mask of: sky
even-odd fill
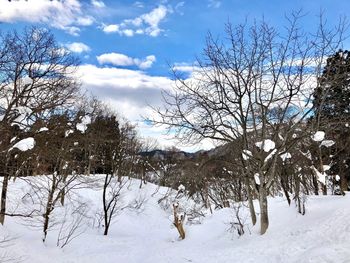
[[[206,141],[197,145],[181,145],[172,139],[172,135],[165,135],[163,127],[152,127],[143,118],[152,117],[154,113],[149,106],[162,107],[162,90],[170,90],[173,84],[171,67],[189,74],[196,58],[201,56],[205,43],[205,38],[209,31],[214,37],[224,38],[224,25],[229,21],[233,24],[262,19],[279,29],[283,30],[285,15],[301,8],[304,14],[303,25],[306,29],[314,27],[321,9],[328,21],[332,22],[345,15],[350,8],[349,0],[205,0],[158,0],[154,1],[114,0],[13,0],[0,0],[0,30],[4,32],[14,29],[20,31],[23,27],[33,25],[48,28],[53,32],[58,43],[80,58],[79,75],[82,81],[82,88],[109,104],[115,111],[137,125],[140,136],[156,138],[162,147],[174,145],[184,150],[193,151],[214,147],[212,142]]]

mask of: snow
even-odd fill
[[[324,140],[325,136],[325,132],[323,131],[318,131],[312,136],[312,140],[316,141],[314,142],[319,142]]]
[[[270,226],[266,234],[259,236],[259,223],[255,226],[251,225],[249,218],[244,217],[246,234],[239,238],[235,233],[229,230],[229,224],[232,220],[234,213],[233,209],[227,208],[219,210],[214,210],[212,215],[207,215],[200,224],[185,224],[186,240],[179,240],[177,231],[172,224],[173,216],[170,209],[162,209],[158,203],[159,199],[164,196],[168,189],[148,183],[139,190],[139,180],[131,180],[123,194],[123,200],[124,204],[133,199],[142,197],[146,200],[143,209],[137,211],[126,209],[118,214],[108,236],[103,236],[101,228],[97,228],[95,209],[101,205],[101,191],[88,188],[76,190],[76,196],[82,201],[88,202],[89,206],[88,213],[89,218],[85,218],[84,232],[62,249],[56,247],[58,227],[54,227],[49,230],[47,242],[43,244],[41,240],[41,229],[37,227],[28,227],[28,220],[15,217],[7,217],[4,226],[0,226],[0,235],[14,237],[6,248],[0,246],[0,255],[5,253],[10,257],[20,258],[22,263],[83,263],[113,263],[117,262],[138,263],[153,263],[157,262],[178,263],[192,262],[197,263],[228,262],[290,263],[295,262],[349,262],[350,254],[348,247],[350,240],[350,226],[347,222],[350,215],[350,192],[343,196],[309,196],[306,205],[306,216],[298,214],[294,205],[289,206],[284,198],[269,198]],[[28,186],[24,180],[11,181],[10,185],[9,208],[15,199],[21,200],[23,192]],[[89,176],[90,180],[97,178],[99,183],[103,183],[103,176]],[[185,199],[179,199],[179,207],[183,206]],[[26,205],[31,205],[30,200]]]
[[[15,148],[19,149],[21,151],[27,151],[33,149],[35,145],[35,141],[34,138],[30,137],[21,140],[11,147],[10,150],[14,149]]]
[[[91,119],[90,116],[87,115],[83,117],[80,124],[79,122],[76,126],[77,130],[81,131],[82,133],[86,133],[85,132],[87,128],[87,125],[91,123]]]
[[[185,191],[185,186],[181,184],[178,186],[178,191],[181,192]]]
[[[265,158],[264,162],[267,162],[268,161],[276,154],[277,150],[278,149],[275,149]]]
[[[252,152],[248,150],[243,150],[242,155],[242,156],[244,160],[248,160],[252,155]]]
[[[67,137],[71,134],[75,132],[72,130],[68,130],[66,131],[65,132],[65,137]]]
[[[274,149],[275,149],[275,142],[271,141],[273,140],[267,139],[266,140],[259,142],[258,141],[255,145],[259,148],[261,149],[263,146],[263,150],[266,152],[268,152]]]
[[[292,157],[290,153],[288,152],[285,153],[280,155],[280,157],[283,161],[287,161],[286,160],[291,158]]]
[[[336,143],[332,140],[324,140],[322,141],[320,146],[330,147],[334,145]]]
[[[39,129],[39,132],[44,132],[50,130],[46,127],[43,127]]]
[[[258,185],[260,185],[260,180],[259,175],[257,172],[254,176],[255,183]]]
[[[323,170],[326,171],[330,170],[331,166],[329,165],[323,165]]]
[[[322,173],[316,169],[313,165],[312,168],[314,171],[317,177],[317,180],[323,184],[325,185],[326,183],[326,173],[324,172]]]

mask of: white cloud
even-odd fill
[[[92,17],[88,16],[86,17],[78,17],[76,21],[77,24],[83,26],[88,26],[93,24],[94,20]]]
[[[133,6],[140,8],[143,8],[144,6],[144,4],[142,2],[138,1],[137,1],[133,3]]]
[[[184,63],[175,63],[175,65],[171,68],[175,71],[182,72],[191,73],[195,71],[200,71],[201,68],[195,65],[183,62]]]
[[[122,35],[130,37],[135,34],[144,34],[155,37],[159,35],[162,31],[159,26],[162,20],[164,20],[169,11],[164,5],[161,5],[156,8],[151,11],[151,12],[143,14],[133,19],[128,19],[124,20],[119,24],[102,25],[102,29],[105,33],[109,33],[116,32]]]
[[[140,60],[136,59],[135,58],[136,66],[137,64],[140,69],[145,69],[150,68],[155,61],[156,61],[156,57],[154,55],[151,55],[147,56],[144,60]]]
[[[103,30],[105,33],[109,33],[118,32],[119,30],[119,25],[113,24],[109,25],[105,25],[103,26]]]
[[[106,53],[99,56],[97,56],[97,61],[98,59],[99,64],[111,64],[117,66],[136,66],[140,68],[141,69],[145,69],[150,68],[155,61],[156,61],[156,57],[154,55],[150,55],[145,58],[146,59],[132,58],[123,54],[117,53],[111,52],[113,53]]]
[[[12,2],[1,0],[0,17],[0,22],[13,23],[19,21],[34,23],[44,23],[56,28],[63,30],[73,35],[78,35],[80,30],[79,26],[86,26],[90,25],[95,21],[92,17],[83,13],[81,2],[77,0],[60,0],[62,1],[55,0],[51,1],[47,0],[36,0],[34,5],[32,1],[10,1]]]
[[[209,0],[208,7],[217,8],[219,8],[221,5],[221,1],[215,0]]]
[[[83,43],[79,42],[73,42],[75,43],[70,43],[65,45],[69,51],[70,50],[71,52],[78,53],[89,52],[91,50],[90,47]]]
[[[141,136],[146,137],[151,137],[156,139],[164,146],[170,146],[175,145],[184,150],[193,151],[204,149],[209,149],[213,147],[213,143],[207,140],[200,144],[193,146],[187,146],[179,145],[177,141],[172,138],[172,135],[164,135],[165,131],[163,127],[155,127],[147,125],[143,122],[142,117],[151,118],[155,117],[155,112],[148,106],[161,107],[162,103],[162,98],[161,89],[170,90],[173,84],[172,80],[166,77],[156,76],[151,76],[141,71],[117,68],[100,67],[93,65],[83,65],[79,67],[78,75],[82,78],[82,87],[110,105],[115,111],[126,118],[138,127]]]
[[[105,7],[105,5],[103,1],[93,0],[91,0],[91,3],[94,7],[101,8]]]

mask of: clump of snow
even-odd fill
[[[329,165],[323,165],[323,170],[326,171],[330,170],[331,166]]]
[[[43,128],[40,128],[38,132],[44,132],[50,130],[46,127],[41,127]]]
[[[334,145],[336,143],[332,140],[323,140],[321,144],[321,146],[330,147]]]
[[[322,173],[319,171],[314,166],[312,167],[317,177],[317,180],[323,184],[325,185],[326,183],[326,173],[324,172]]]
[[[85,132],[87,128],[87,125],[91,123],[91,119],[90,116],[87,115],[83,117],[80,124],[79,122],[76,126],[77,130],[81,131],[82,133],[86,133]]]
[[[278,149],[274,149],[265,159],[264,162],[267,162],[269,160],[276,154],[277,150]]]
[[[242,156],[244,160],[248,160],[252,155],[252,152],[248,150],[243,150],[242,155]]]
[[[258,141],[255,145],[259,148],[262,149],[262,147],[264,151],[267,152],[271,151],[271,150],[275,149],[275,142],[274,142],[271,140],[270,139],[266,139],[266,140],[259,142]]]
[[[29,138],[23,139],[18,142],[13,146],[12,146],[10,150],[14,149],[15,148],[19,149],[21,151],[27,151],[33,149],[35,145],[35,141],[34,138],[30,137]]]
[[[185,190],[185,186],[181,184],[178,186],[178,191],[180,192],[184,192]]]
[[[291,158],[292,157],[290,153],[288,152],[285,153],[280,155],[280,157],[283,161],[287,161],[286,160]]]
[[[260,185],[260,180],[259,175],[257,172],[255,175],[254,173],[254,178],[257,185]]]
[[[340,176],[338,175],[335,176],[336,181],[340,181]]]
[[[323,131],[318,131],[310,138],[316,142],[320,142],[324,140],[325,136],[325,132]]]
[[[70,136],[68,135],[75,132],[72,130],[67,130],[65,133],[65,137],[66,137]]]

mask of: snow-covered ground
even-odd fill
[[[165,210],[160,207],[158,200],[166,193],[167,189],[161,188],[157,190],[157,186],[149,183],[139,190],[139,181],[133,179],[128,184],[128,189],[125,189],[120,207],[124,207],[136,200],[143,200],[144,205],[139,209],[133,209],[125,208],[116,216],[108,236],[103,236],[102,228],[98,228],[96,213],[101,207],[102,190],[80,189],[71,197],[90,204],[87,211],[89,217],[84,218],[82,227],[83,233],[62,249],[56,246],[59,224],[49,231],[47,242],[43,244],[41,229],[37,227],[33,227],[34,223],[25,219],[7,217],[4,227],[0,227],[0,233],[11,238],[6,248],[1,248],[0,253],[10,258],[17,258],[23,262],[48,263],[85,263],[96,262],[100,263],[117,262],[133,263],[180,262],[196,262],[200,263],[217,262],[350,262],[350,208],[350,192],[345,196],[312,196],[308,198],[305,216],[298,214],[294,206],[289,207],[286,201],[281,198],[269,199],[270,226],[266,234],[259,236],[259,226],[252,227],[248,225],[245,229],[246,234],[238,239],[237,233],[231,232],[229,223],[233,217],[233,210],[228,208],[214,211],[213,215],[209,214],[198,224],[185,224],[186,240],[179,240],[177,231],[172,223],[173,219],[171,209]],[[10,196],[10,205],[16,201],[22,200],[22,205],[31,206],[29,201],[22,197],[28,187],[25,182],[18,180],[9,186]],[[54,211],[58,214],[63,214],[64,208],[59,208]],[[181,199],[179,203],[183,202],[189,205],[189,201]],[[249,224],[248,218],[245,223]]]

